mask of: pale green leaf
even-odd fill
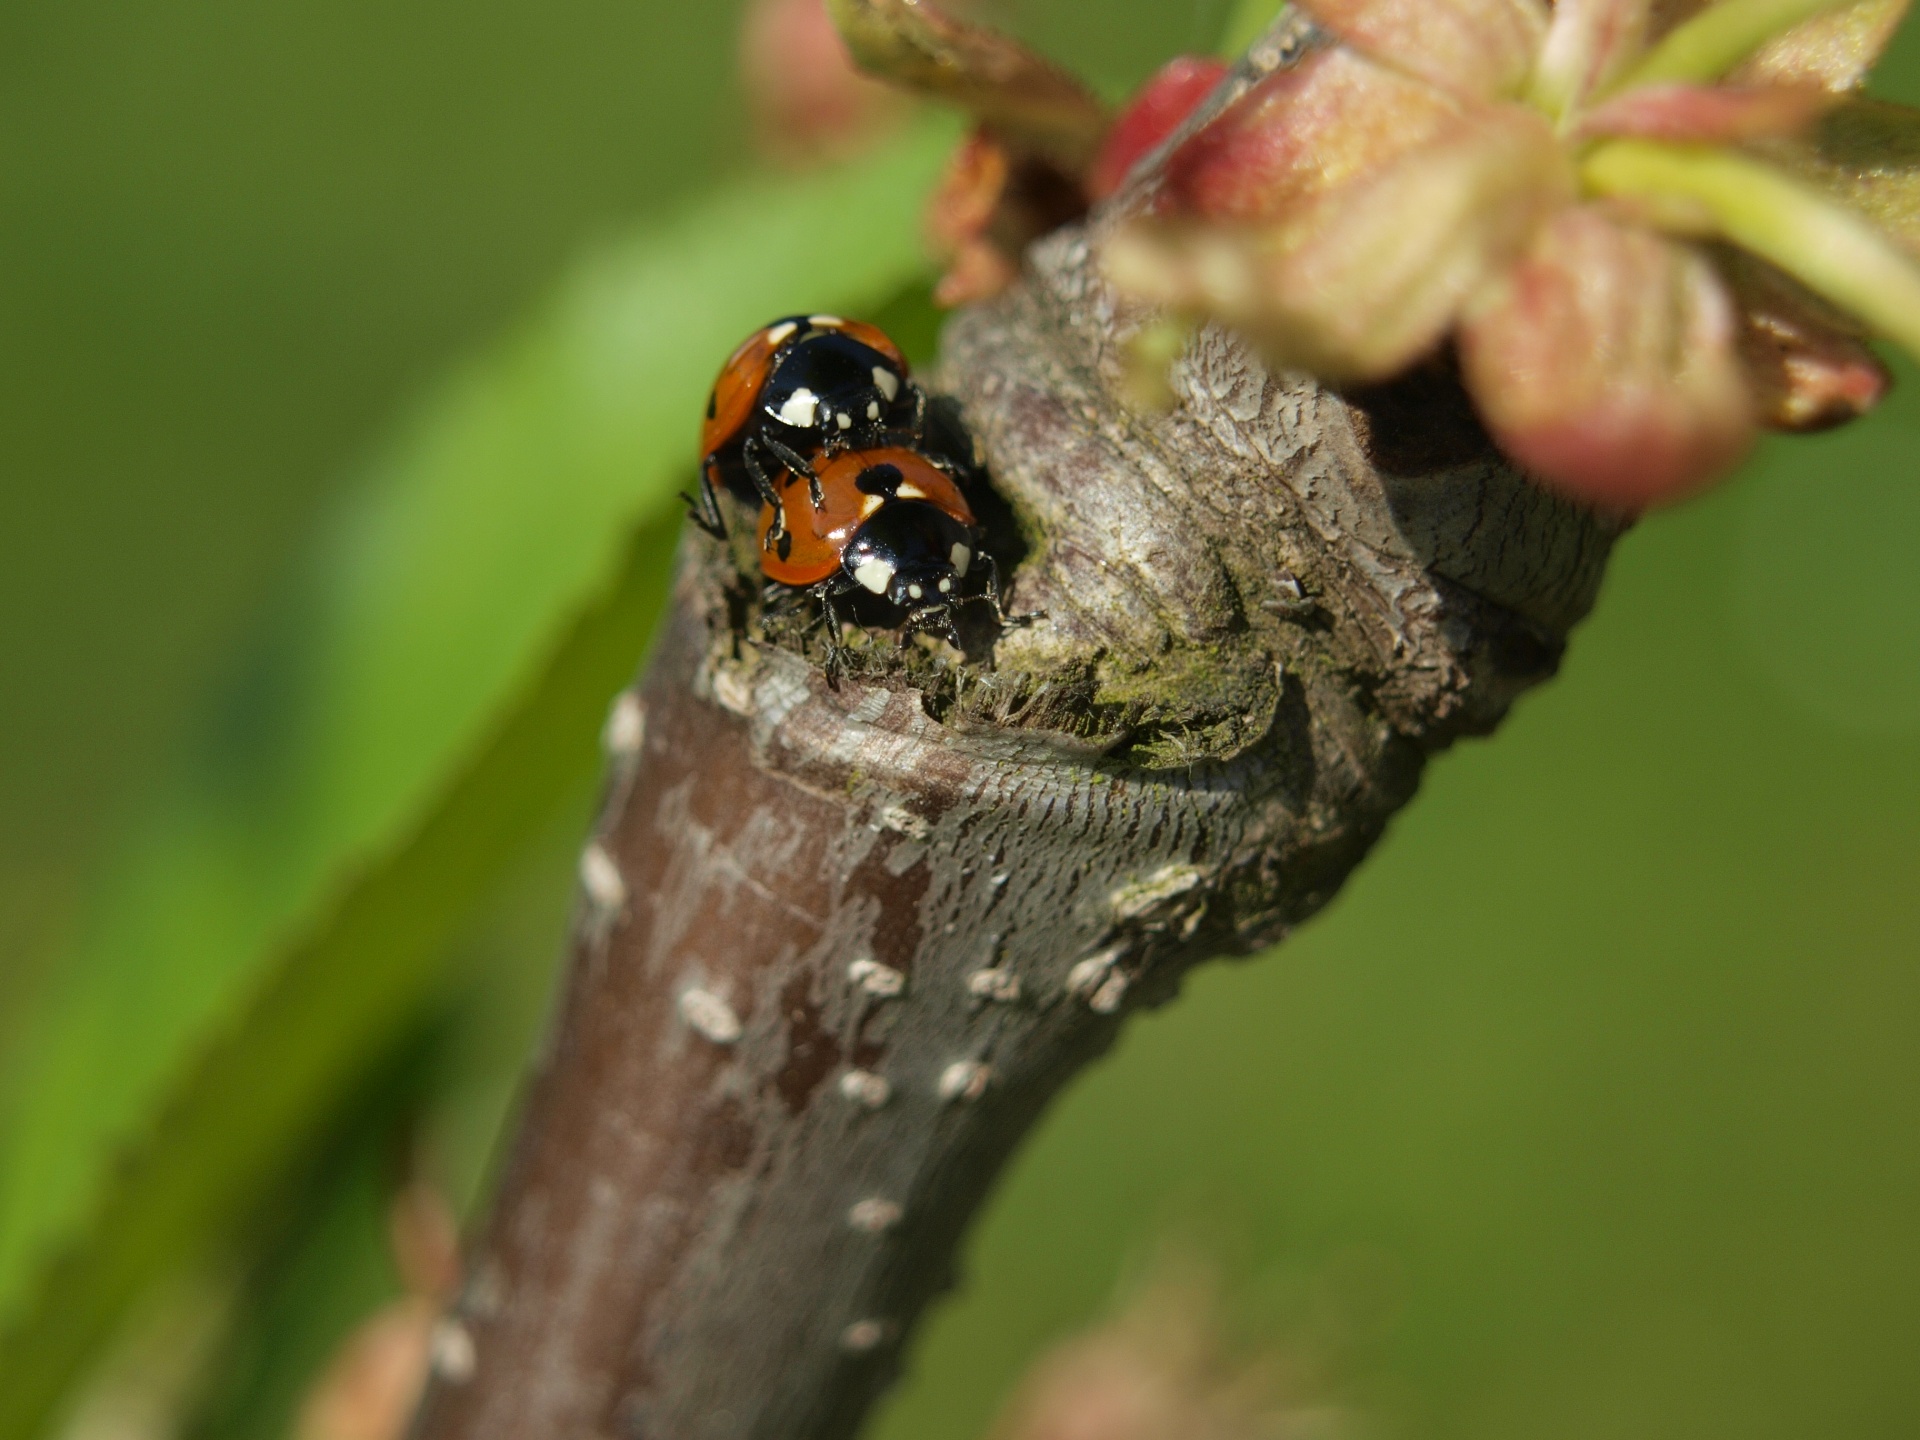
[[[1285,7],[1285,0],[1238,0],[1229,17],[1216,51],[1224,58],[1237,61],[1274,22]]]
[[[1582,179],[1595,194],[1629,197],[1665,211],[1690,230],[1701,226],[1779,267],[1820,296],[1920,357],[1920,266],[1860,212],[1840,204],[1766,162],[1726,149],[1669,145],[1637,140],[1614,140],[1597,147],[1582,164]]]
[[[1655,83],[1708,83],[1719,79],[1769,42],[1807,20],[1851,0],[1718,0],[1670,31],[1651,51],[1622,77],[1615,89]]]
[[[1905,105],[1862,98],[1848,98],[1828,114],[1804,137],[1775,142],[1764,148],[1767,156],[1869,217],[1913,255],[1920,258],[1920,111]]]

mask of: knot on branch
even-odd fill
[[[1012,566],[1012,602],[1047,618],[997,635],[974,619],[966,668],[944,664],[935,646],[860,643],[864,679],[916,689],[929,715],[961,731],[1008,729],[1052,737],[1096,768],[1155,771],[1232,761],[1283,740],[1288,691],[1331,724],[1383,726],[1425,752],[1495,725],[1519,691],[1553,673],[1569,629],[1591,607],[1618,523],[1536,488],[1494,451],[1449,371],[1439,362],[1389,385],[1341,396],[1300,375],[1272,375],[1243,342],[1213,326],[1198,331],[1171,373],[1176,404],[1164,413],[1141,414],[1122,401],[1125,345],[1153,315],[1121,301],[1095,270],[1090,233],[1076,226],[1034,248],[1025,280],[995,302],[958,314],[948,326],[935,387],[956,404],[1003,509],[985,506],[990,542]],[[808,653],[808,623],[768,624],[737,584],[725,623],[740,636]],[[716,560],[712,578],[724,585],[728,562]]]

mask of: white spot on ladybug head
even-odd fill
[[[809,324],[818,329],[836,330],[842,328],[845,322],[839,317],[827,314],[809,316]]]
[[[869,517],[885,504],[885,497],[878,495],[870,495],[864,497],[861,505],[860,516],[863,520]]]
[[[903,482],[895,491],[895,497],[899,499],[927,499],[926,491],[910,482]]]
[[[884,595],[894,575],[894,567],[877,557],[865,561],[855,569],[853,578],[862,586],[877,595]]]
[[[844,431],[852,427],[852,420],[849,414],[843,411],[836,414],[835,419],[839,429]]]
[[[950,593],[952,588],[952,579],[949,577],[942,577],[938,584],[939,591],[943,594]]]
[[[876,401],[869,401],[866,407],[866,418],[870,421],[875,421],[879,419],[881,414],[880,404]]]
[[[963,578],[967,575],[972,553],[966,545],[957,542],[950,548],[950,562],[957,575]]]
[[[771,344],[777,346],[781,344],[795,333],[797,326],[793,321],[786,321],[771,328],[767,333],[766,339]]]
[[[874,366],[871,371],[875,385],[889,403],[895,399],[899,390],[899,381],[897,376],[890,370],[882,366]]]
[[[808,388],[802,387],[795,390],[783,403],[776,416],[782,423],[798,428],[811,428],[815,423],[818,411],[818,399]]]
[[[910,598],[917,600],[922,598],[923,594],[922,588],[918,583],[908,585],[908,593]]]

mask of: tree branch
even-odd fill
[[[1143,417],[1120,404],[1121,346],[1141,322],[1097,278],[1086,230],[1043,241],[1016,290],[951,322],[937,386],[957,403],[1009,510],[988,520],[1001,554],[1024,547],[1014,599],[1048,618],[1027,628],[967,633],[980,667],[948,668],[931,647],[875,645],[836,692],[807,657],[819,636],[761,608],[738,555],[695,536],[685,541],[674,615],[642,686],[610,723],[614,777],[584,879],[568,992],[417,1433],[434,1440],[604,1435],[669,1440],[818,1440],[849,1435],[886,1382],[915,1317],[949,1281],[955,1242],[1011,1150],[1060,1085],[1111,1042],[1128,1011],[1169,999],[1193,962],[1265,947],[1324,904],[1413,791],[1427,754],[1495,724],[1518,692],[1552,672],[1568,629],[1591,605],[1615,526],[1534,489],[1495,456],[1443,368],[1345,399],[1298,377],[1272,377],[1228,334],[1202,330],[1174,370],[1175,410]]]

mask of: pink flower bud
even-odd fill
[[[1206,56],[1178,56],[1148,80],[1116,120],[1090,170],[1086,184],[1091,198],[1101,199],[1117,190],[1135,164],[1168,138],[1228,72],[1227,64]]]
[[[1734,349],[1735,317],[1731,298],[1706,259],[1695,248],[1613,220],[1597,205],[1563,209],[1467,317],[1460,333],[1462,368],[1470,392],[1496,441],[1513,459],[1553,487],[1585,502],[1631,512],[1679,498],[1717,479],[1745,450],[1753,434],[1753,405]]]
[[[739,46],[739,70],[757,146],[772,159],[793,166],[848,154],[897,126],[910,106],[902,94],[858,71],[821,0],[752,0],[744,17]]]

